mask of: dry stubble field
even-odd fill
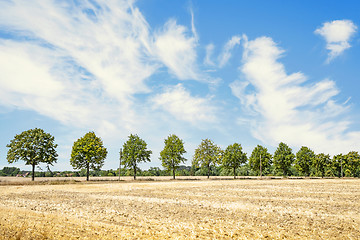
[[[261,239],[360,239],[360,179],[322,179],[284,180],[217,180],[141,181],[110,182],[22,185],[0,185],[0,238],[5,239],[134,239],[140,238],[149,239]]]

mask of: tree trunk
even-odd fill
[[[34,181],[35,177],[35,163],[33,163],[32,166],[32,181]]]
[[[207,177],[209,180],[210,172],[210,165],[208,165],[208,172]]]
[[[173,167],[173,179],[175,179],[175,167]]]
[[[87,176],[86,181],[89,181],[89,162],[87,165]]]
[[[136,164],[134,167],[134,180],[136,180]]]
[[[234,172],[234,179],[236,179],[236,168],[234,166],[233,170]]]

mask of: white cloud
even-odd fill
[[[194,21],[194,14],[192,9],[190,9],[191,17],[191,27],[192,33],[196,41],[200,40],[199,39],[196,29]]]
[[[12,2],[2,2],[0,6],[0,20],[2,28],[21,35],[19,39],[9,40],[10,44],[3,41],[2,45],[11,56],[10,60],[16,61],[18,64],[8,61],[5,55],[0,56],[4,64],[0,65],[2,91],[6,91],[3,96],[8,96],[8,100],[3,98],[1,104],[10,104],[22,108],[31,109],[67,124],[91,126],[101,128],[103,123],[102,118],[118,122],[122,122],[121,126],[132,127],[132,123],[136,118],[136,112],[133,107],[132,95],[151,91],[144,82],[159,68],[159,63],[152,61],[151,44],[148,26],[138,9],[132,6],[132,2],[124,1],[111,2],[112,6],[104,2],[98,2],[96,6],[90,2],[84,1],[80,3],[43,1],[27,1],[17,0]],[[18,70],[18,74],[14,74],[14,65]],[[24,90],[32,92],[31,97]],[[50,95],[45,98],[44,93]],[[9,76],[3,75],[9,72]]]
[[[6,92],[16,92],[22,95],[36,96],[48,98],[52,98],[58,96],[59,92],[63,91],[63,87],[62,83],[53,79],[47,65],[46,61],[47,59],[35,54],[38,51],[42,51],[38,47],[30,44],[19,44],[8,41],[0,41],[0,64],[2,71],[0,71],[0,79],[1,91]],[[29,56],[33,54],[35,55],[33,57]],[[6,99],[2,99],[2,101],[6,101]]]
[[[30,43],[22,43],[6,41],[0,41],[0,50],[2,53],[0,56],[1,69],[0,74],[0,103],[3,105],[16,107],[22,109],[29,109],[69,125],[86,127],[90,126],[99,127],[104,116],[109,118],[113,115],[107,105],[97,98],[101,97],[101,93],[96,93],[98,87],[92,80],[79,78],[62,73],[54,67],[58,62],[56,55],[57,53]]]
[[[176,119],[189,122],[194,125],[197,125],[207,123],[216,123],[215,109],[212,105],[210,99],[208,98],[195,97],[191,96],[190,92],[186,90],[182,84],[177,85],[172,87],[167,87],[164,92],[157,95],[151,99],[152,104],[153,103],[155,108],[159,108],[164,110],[168,112],[173,115]]]
[[[210,66],[215,66],[215,63],[211,60],[213,52],[215,47],[214,44],[208,44],[205,49],[206,51],[206,55],[204,59],[204,64]]]
[[[232,56],[232,53],[235,47],[240,44],[241,37],[239,36],[233,36],[223,47],[222,52],[218,55],[216,63],[216,65],[212,59],[212,56],[215,48],[214,44],[208,44],[205,49],[206,50],[206,54],[204,60],[204,64],[208,66],[213,66],[217,65],[218,68],[221,68],[225,66],[228,62]]]
[[[232,51],[236,45],[239,45],[240,43],[241,38],[238,36],[233,36],[225,45],[222,52],[219,56],[219,67],[221,68],[225,66],[231,57],[232,53]]]
[[[140,114],[144,107],[134,95],[144,93],[148,94],[152,91],[145,81],[164,65],[180,80],[189,79],[204,81],[214,86],[215,80],[205,74],[201,74],[197,67],[196,60],[197,35],[192,12],[191,31],[170,19],[161,30],[151,32],[150,27],[139,10],[133,5],[133,1],[97,1],[95,5],[92,1],[70,2],[37,0],[33,1],[15,0],[11,2],[0,2],[0,28],[15,35],[16,39],[0,40],[0,53],[0,104],[25,109],[30,109],[68,125],[94,128],[103,131],[116,128],[128,131],[139,128],[143,125],[139,121],[148,121]]]
[[[347,107],[336,103],[332,98],[339,93],[333,81],[326,79],[314,84],[306,83],[306,77],[300,72],[287,75],[284,65],[278,61],[283,51],[269,37],[262,37],[244,43],[244,48],[243,64],[240,69],[246,81],[235,81],[230,86],[234,95],[240,99],[242,104],[252,111],[252,133],[257,139],[274,146],[283,140],[292,146],[299,146],[306,145],[319,152],[322,151],[333,154],[359,148],[360,132],[347,133],[351,122],[341,118],[341,114],[347,111]]]
[[[193,80],[201,80],[201,76],[196,68],[196,60],[197,56],[195,48],[197,44],[196,36],[187,36],[187,29],[183,26],[177,24],[175,20],[169,20],[165,25],[163,30],[155,35],[155,48],[156,54],[159,58],[170,70],[176,77],[182,80],[190,79]]]
[[[338,56],[347,49],[351,47],[349,43],[351,38],[357,30],[357,26],[353,22],[349,20],[336,20],[331,22],[325,22],[322,27],[315,30],[315,33],[320,35],[325,38],[326,43],[327,43],[326,47],[329,51],[328,62]]]

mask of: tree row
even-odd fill
[[[219,167],[228,171],[236,178],[240,168],[244,168],[256,175],[277,175],[288,176],[292,175],[307,176],[360,177],[360,155],[354,151],[344,154],[335,155],[331,158],[329,154],[316,154],[310,148],[303,146],[295,155],[289,146],[281,142],[272,156],[266,148],[260,145],[255,146],[249,158],[243,150],[241,144],[237,143],[232,144],[223,150],[210,139],[203,139],[195,151],[192,161],[191,174],[199,172],[206,173],[208,178],[213,174],[214,170]],[[10,164],[22,159],[28,165],[32,165],[32,181],[35,176],[35,167],[41,163],[46,163],[49,170],[49,165],[56,163],[58,155],[56,151],[57,146],[52,135],[39,128],[35,128],[23,132],[15,136],[8,145],[7,160]],[[101,138],[97,137],[94,132],[89,132],[74,142],[71,153],[70,164],[74,169],[86,171],[86,179],[89,180],[90,170],[99,171],[103,165],[108,153]],[[139,170],[139,163],[144,162],[149,162],[152,151],[147,148],[147,143],[137,135],[131,134],[120,150],[119,175],[122,167],[130,171],[135,179]],[[159,156],[163,167],[175,178],[177,169],[187,160],[182,156],[186,153],[183,140],[173,134],[164,139],[164,147]]]

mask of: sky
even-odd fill
[[[202,140],[208,138],[223,149],[236,142],[241,144],[248,157],[256,145],[264,145],[272,154],[280,142],[284,142],[296,152],[304,145],[318,153],[337,154],[360,150],[360,39],[360,3],[356,1],[305,1],[265,0],[245,1],[229,0],[225,2],[200,0],[184,1],[152,0],[82,0],[63,1],[53,0],[0,0],[0,167],[15,166],[25,170],[31,170],[22,161],[9,165],[6,159],[7,145],[14,136],[28,129],[41,128],[54,136],[59,156],[51,170],[72,170],[69,161],[73,142],[93,130],[103,141],[109,152],[102,169],[117,169],[119,162],[119,150],[131,133],[145,140],[152,151],[151,162],[139,165],[143,169],[162,166],[158,156],[164,145],[164,139],[172,133],[184,140],[187,160],[186,165],[190,165],[195,150]]]

